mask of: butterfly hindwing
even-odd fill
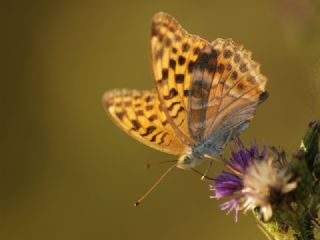
[[[175,155],[180,155],[184,150],[185,146],[175,137],[174,132],[167,120],[166,116],[161,107],[157,94],[153,91],[144,91],[121,89],[116,89],[105,93],[103,100],[103,104],[107,112],[111,118],[120,128],[139,141],[158,150]]]
[[[191,91],[189,114],[189,125],[190,133],[197,142],[211,138],[223,145],[232,137],[241,133],[245,128],[253,117],[257,106],[265,94],[265,87],[267,79],[260,73],[259,65],[251,59],[251,53],[246,50],[240,45],[235,44],[231,39],[217,39],[208,46],[204,48],[195,63],[191,79]]]
[[[246,126],[250,120],[254,117],[257,106],[266,94],[265,87],[267,80],[260,72],[260,65],[252,60],[251,53],[243,48],[243,46],[235,44],[231,39],[217,39],[211,44],[214,50],[217,54],[217,61],[216,72],[214,77],[213,84],[208,101],[208,105],[214,105],[213,110],[207,107],[206,114],[206,129],[203,137],[207,138],[215,132],[219,128],[227,128],[236,130],[233,134],[238,135]]]
[[[189,99],[189,126],[190,134],[200,147],[200,152],[210,155],[215,155],[222,151],[228,141],[242,132],[248,125],[251,119],[254,117],[257,106],[264,100],[266,95],[265,86],[267,81],[266,77],[260,74],[260,66],[251,59],[251,53],[245,49],[240,45],[235,44],[231,39],[217,39],[202,50],[194,66],[191,79],[191,84],[190,88],[191,96]]]

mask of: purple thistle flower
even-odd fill
[[[215,180],[214,188],[215,194],[214,198],[219,199],[225,197],[234,195],[235,193],[240,191],[243,187],[242,180],[236,175],[232,173],[225,171],[223,171],[221,175],[218,176]]]
[[[240,141],[239,139],[236,143],[236,147],[234,147],[240,149],[237,151],[234,149],[232,149],[230,161],[227,161],[226,165],[234,172],[240,175],[241,175],[245,174],[246,170],[252,163],[254,161],[260,160],[265,158],[266,154],[266,147],[264,147],[260,155],[258,145],[254,144],[248,149],[244,147],[244,145]]]
[[[227,211],[227,216],[231,211],[235,211],[235,220],[237,223],[238,219],[239,205],[238,201],[240,200],[237,199],[232,199],[220,205],[220,209],[224,211],[228,210]]]
[[[211,183],[210,190],[216,193],[210,198],[220,199],[226,197],[230,197],[232,198],[220,206],[221,210],[226,210],[228,215],[231,211],[235,211],[236,222],[238,218],[238,211],[241,210],[247,211],[260,206],[260,212],[266,222],[272,217],[272,207],[270,201],[270,193],[275,192],[274,190],[279,193],[285,194],[295,189],[298,183],[294,182],[289,182],[291,176],[286,173],[286,169],[279,169],[274,166],[274,159],[271,157],[267,157],[267,150],[265,146],[261,152],[260,152],[257,144],[252,144],[250,148],[245,148],[241,141],[237,139],[235,149],[232,149],[230,160],[225,162],[226,166],[233,172],[224,171]]]

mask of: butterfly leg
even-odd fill
[[[209,159],[209,164],[202,176],[201,179],[202,181],[209,178],[207,175],[212,166],[214,159]]]

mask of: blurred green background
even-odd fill
[[[226,216],[219,210],[217,201],[210,200],[207,184],[200,181],[200,177],[191,172],[176,169],[140,207],[134,208],[131,204],[164,172],[165,166],[147,170],[142,167],[146,163],[175,158],[148,148],[125,135],[106,117],[101,104],[103,91],[118,87],[149,89],[153,87],[149,48],[149,35],[152,16],[159,11],[165,11],[175,16],[187,30],[209,40],[231,37],[252,51],[254,57],[262,66],[262,71],[269,79],[267,87],[271,96],[258,110],[258,114],[249,128],[243,135],[244,140],[255,139],[259,142],[282,146],[290,152],[298,145],[308,122],[313,119],[320,118],[320,5],[318,0],[227,0],[223,1],[207,0],[188,1],[184,0],[138,1],[21,1],[1,2],[1,117],[0,202],[0,238],[8,240],[19,239],[69,239],[154,239],[240,239],[265,239],[250,214],[240,216],[239,223],[235,223],[233,215]]]

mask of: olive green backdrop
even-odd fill
[[[308,121],[320,117],[320,70],[319,1],[303,0],[232,0],[218,1],[214,0],[112,1],[39,1],[1,2],[1,78],[0,219],[0,238],[8,240],[95,239],[182,239],[186,240],[205,239],[265,239],[250,214],[239,216],[239,222],[235,224],[233,215],[226,216],[218,207],[219,202],[210,200],[207,184],[191,172],[176,169],[140,207],[135,208],[131,205],[165,170],[166,166],[148,170],[142,168],[145,163],[175,158],[148,148],[125,135],[106,117],[101,104],[101,98],[105,90],[119,87],[149,89],[153,87],[149,48],[149,35],[152,15],[159,11],[165,11],[175,16],[187,30],[209,40],[219,37],[231,37],[252,51],[254,57],[262,66],[262,72],[270,79],[267,86],[271,97],[260,107],[253,122],[243,136],[245,140],[255,139],[259,142],[283,146],[291,153],[298,144]]]

